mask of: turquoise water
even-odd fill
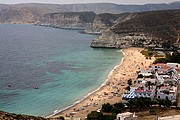
[[[35,26],[29,25],[0,25],[0,88],[0,110],[16,113],[33,115],[44,116],[53,113],[54,110],[58,109],[62,109],[68,106],[81,99],[90,92],[98,88],[107,77],[109,73],[115,65],[119,63],[122,57],[122,54],[116,50],[110,49],[94,49],[89,47],[92,39],[97,36],[81,34],[76,30],[67,30],[44,27]]]

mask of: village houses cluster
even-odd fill
[[[173,102],[175,102],[177,97],[177,83],[179,83],[180,81],[180,64],[176,63],[166,63],[168,64],[160,63],[156,63],[158,64],[153,64],[147,68],[139,68],[138,72],[137,70],[138,75],[137,80],[133,82],[135,83],[132,86],[131,84],[130,90],[124,93],[126,94],[123,95],[123,99],[127,100],[135,98],[144,97],[152,99],[150,100],[157,99],[168,99]]]

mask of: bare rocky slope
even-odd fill
[[[93,12],[66,12],[62,13],[52,13],[46,14],[39,20],[40,21],[35,24],[37,25],[46,26],[60,28],[78,29],[85,29],[89,27],[93,22],[96,16],[97,15]]]
[[[66,12],[77,12],[92,11],[96,13],[96,14],[105,13],[110,13],[117,14],[127,12],[138,12],[145,11],[160,10],[175,9],[179,9],[180,7],[180,2],[172,2],[174,3],[164,4],[155,4],[135,5],[121,5],[109,3],[98,3],[78,4],[48,4],[32,3],[16,4],[10,5],[4,4],[0,4],[0,23],[24,23],[33,23],[37,21],[39,21],[39,19],[43,17],[44,14],[59,12],[61,13]]]
[[[131,13],[121,14],[119,18],[115,21],[114,25],[103,31],[102,36],[100,36],[92,41],[91,47],[95,47],[118,48],[122,48],[132,46],[148,47],[149,46],[166,47],[170,47],[174,46],[179,47],[180,45],[179,34],[180,36],[180,10],[167,10],[163,11],[155,11],[147,12],[135,13]]]
[[[5,112],[1,111],[0,112],[0,120],[51,120],[49,119],[44,118],[40,117],[37,117],[25,115],[15,114]]]

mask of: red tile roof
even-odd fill
[[[152,92],[152,90],[146,90],[138,88],[138,89],[135,90],[135,92],[140,92],[138,93],[142,92],[140,93],[145,92]]]

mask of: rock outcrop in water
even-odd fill
[[[180,36],[180,10],[170,10],[166,11],[155,11],[151,12],[133,13],[122,14],[114,23],[116,23],[110,27],[103,32],[102,35],[97,38],[94,39],[91,45],[91,47],[95,47],[95,48],[99,47],[114,48],[122,48],[132,46],[142,46],[140,47],[148,46],[169,47],[174,46],[179,47],[180,45],[179,34]]]

